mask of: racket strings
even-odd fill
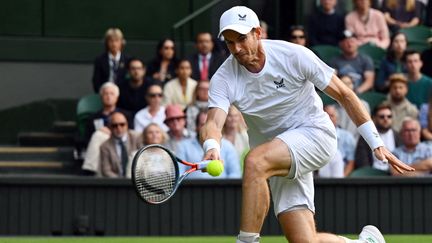
[[[135,172],[135,180],[136,186],[142,198],[149,202],[161,202],[170,196],[174,190],[176,179],[176,169],[172,160],[168,153],[164,150],[159,148],[150,148],[143,152],[138,159]]]

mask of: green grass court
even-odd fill
[[[171,242],[180,243],[234,243],[234,236],[225,237],[0,237],[0,243],[73,243],[77,242],[82,243],[97,243],[101,242],[106,243],[173,243]],[[428,243],[432,242],[432,235],[387,235],[385,236],[387,243]],[[264,236],[261,241],[263,243],[286,243],[284,238],[280,236]]]

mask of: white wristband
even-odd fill
[[[373,150],[381,146],[385,146],[381,138],[380,137],[378,132],[373,122],[369,121],[359,126],[357,129],[362,137],[363,137],[371,149]]]
[[[203,148],[205,152],[207,152],[211,149],[216,149],[219,153],[220,151],[220,146],[218,142],[214,139],[207,139],[203,144]]]

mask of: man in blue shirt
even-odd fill
[[[222,174],[217,177],[213,177],[206,173],[192,173],[186,178],[191,179],[214,179],[241,178],[242,174],[239,157],[233,145],[228,141],[222,138],[221,145],[221,157],[224,163],[224,170]],[[204,156],[204,152],[200,143],[198,139],[199,133],[200,128],[204,125],[207,118],[207,111],[200,111],[197,117],[196,126],[197,135],[198,136],[181,141],[178,145],[176,153],[177,157],[190,162],[197,162],[201,161]],[[186,171],[187,167],[183,165],[179,165],[180,167],[180,174]]]

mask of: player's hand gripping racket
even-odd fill
[[[133,158],[132,171],[132,180],[136,190],[141,199],[150,204],[159,204],[164,202],[173,196],[183,179],[191,173],[200,170],[204,170],[211,161],[204,161],[196,163],[187,162],[178,158],[170,151],[161,145],[153,144],[140,149]],[[178,162],[191,167],[181,175],[180,175]]]

